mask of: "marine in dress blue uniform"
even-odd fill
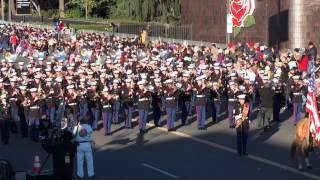
[[[108,88],[104,88],[102,93],[101,102],[102,108],[102,112],[103,126],[105,131],[105,135],[111,135],[112,133],[111,129],[112,111],[113,97],[109,94],[109,90]]]
[[[293,78],[294,81],[292,85],[291,86],[291,90],[293,97],[292,96],[293,110],[292,121],[295,126],[301,118],[301,114],[303,99],[302,100],[303,92],[303,91],[305,87],[300,79],[300,76],[296,75]]]
[[[8,144],[9,142],[10,133],[9,130],[9,120],[10,116],[9,109],[10,108],[8,102],[7,102],[8,100],[6,94],[2,94],[1,96],[0,111],[0,126],[1,136],[1,140],[3,144]]]
[[[199,130],[203,130],[205,129],[206,111],[206,87],[203,81],[205,78],[205,76],[203,75],[196,78],[196,87],[195,85],[194,90],[196,94],[196,98],[195,102],[196,108],[196,112],[197,126]]]
[[[166,109],[167,123],[167,127],[168,131],[174,130],[174,124],[176,116],[176,111],[178,92],[176,85],[173,84],[173,80],[171,79],[169,79],[165,81],[166,87],[164,92],[166,101],[165,103]]]
[[[151,96],[150,92],[146,89],[145,84],[146,83],[145,80],[141,80],[143,81],[139,81],[138,84],[139,89],[136,93],[136,95],[138,98],[138,104],[139,122],[139,126],[140,134],[146,133],[146,126],[148,114],[150,106],[150,96]]]
[[[154,89],[152,93],[152,101],[151,106],[152,104],[153,114],[154,122],[155,126],[159,127],[161,123],[160,121],[161,115],[162,99],[160,99],[164,96],[163,93],[161,81],[160,77],[159,79],[154,79]]]
[[[125,87],[123,89],[122,93],[123,105],[125,116],[125,127],[128,128],[132,128],[132,115],[134,107],[134,85],[132,80],[131,79],[127,79],[125,80],[126,84]]]
[[[235,116],[236,105],[237,103],[238,89],[235,83],[236,82],[231,81],[229,84],[228,97],[228,120],[229,126],[230,128],[234,128],[235,126],[234,116]]]
[[[237,109],[236,110],[235,114],[236,114],[235,118],[236,122],[236,126],[237,142],[237,152],[239,156],[244,155],[248,155],[247,152],[247,142],[249,130],[250,126],[248,118],[249,110],[250,106],[248,102],[246,102],[246,95],[244,94],[242,94],[238,96],[239,100],[239,104]]]
[[[278,81],[280,80],[275,78],[273,81],[273,86],[272,88],[274,92],[273,101],[274,105],[273,106],[273,120],[277,123],[281,122],[280,121],[280,113],[282,100],[284,100],[283,93],[283,87],[281,83]]]
[[[192,90],[192,86],[190,82],[190,73],[184,72],[183,75],[181,92],[180,95],[182,112],[181,113],[181,123],[182,125],[189,124],[188,120],[188,116],[190,115],[191,108],[192,104],[191,106]]]

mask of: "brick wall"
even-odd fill
[[[241,32],[236,38],[232,37],[232,41],[236,42],[239,41],[245,42],[249,41],[262,42],[270,45],[271,46],[279,44],[282,47],[288,47],[291,39],[295,36],[290,29],[294,25],[289,23],[289,11],[291,0],[256,0],[256,8],[254,14],[256,20],[256,24],[249,28],[243,29]],[[182,0],[182,24],[192,24],[192,36],[193,40],[214,42],[223,43],[226,41],[226,0]],[[320,43],[320,22],[319,18],[320,12],[320,1],[304,0],[302,2],[305,17],[301,19],[306,19],[306,22],[301,23],[302,33],[305,34],[303,43],[306,44],[311,38],[319,47]],[[309,5],[312,1],[313,5]]]

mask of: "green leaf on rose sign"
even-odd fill
[[[241,28],[239,27],[233,27],[233,35],[234,37],[238,36],[241,30]]]
[[[249,27],[255,24],[255,20],[254,16],[250,15],[248,15],[244,21],[244,27]]]

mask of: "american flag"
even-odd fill
[[[313,138],[319,143],[320,143],[320,121],[319,117],[318,110],[315,93],[314,94],[315,88],[315,75],[314,71],[312,71],[309,77],[308,82],[308,92],[307,97],[306,110],[310,117],[311,122],[310,123],[310,131],[312,135]]]

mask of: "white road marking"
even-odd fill
[[[161,173],[170,177],[177,179],[179,179],[179,177],[168,172],[161,169],[155,167],[151,165],[144,163],[140,164],[145,167],[149,168],[153,170]]]
[[[248,155],[247,158],[262,163],[287,171],[313,179],[319,180],[320,178],[320,176],[316,175],[311,173],[305,172],[300,171],[292,167],[276,162],[257,156],[253,155]],[[231,148],[215,143],[196,137],[180,132],[176,131],[171,131],[169,133],[195,141],[199,143],[205,144],[211,147],[218,149],[235,154],[237,153],[236,149]],[[159,130],[168,132],[167,131],[167,129],[162,127],[158,127]],[[150,128],[151,124],[147,124]]]

